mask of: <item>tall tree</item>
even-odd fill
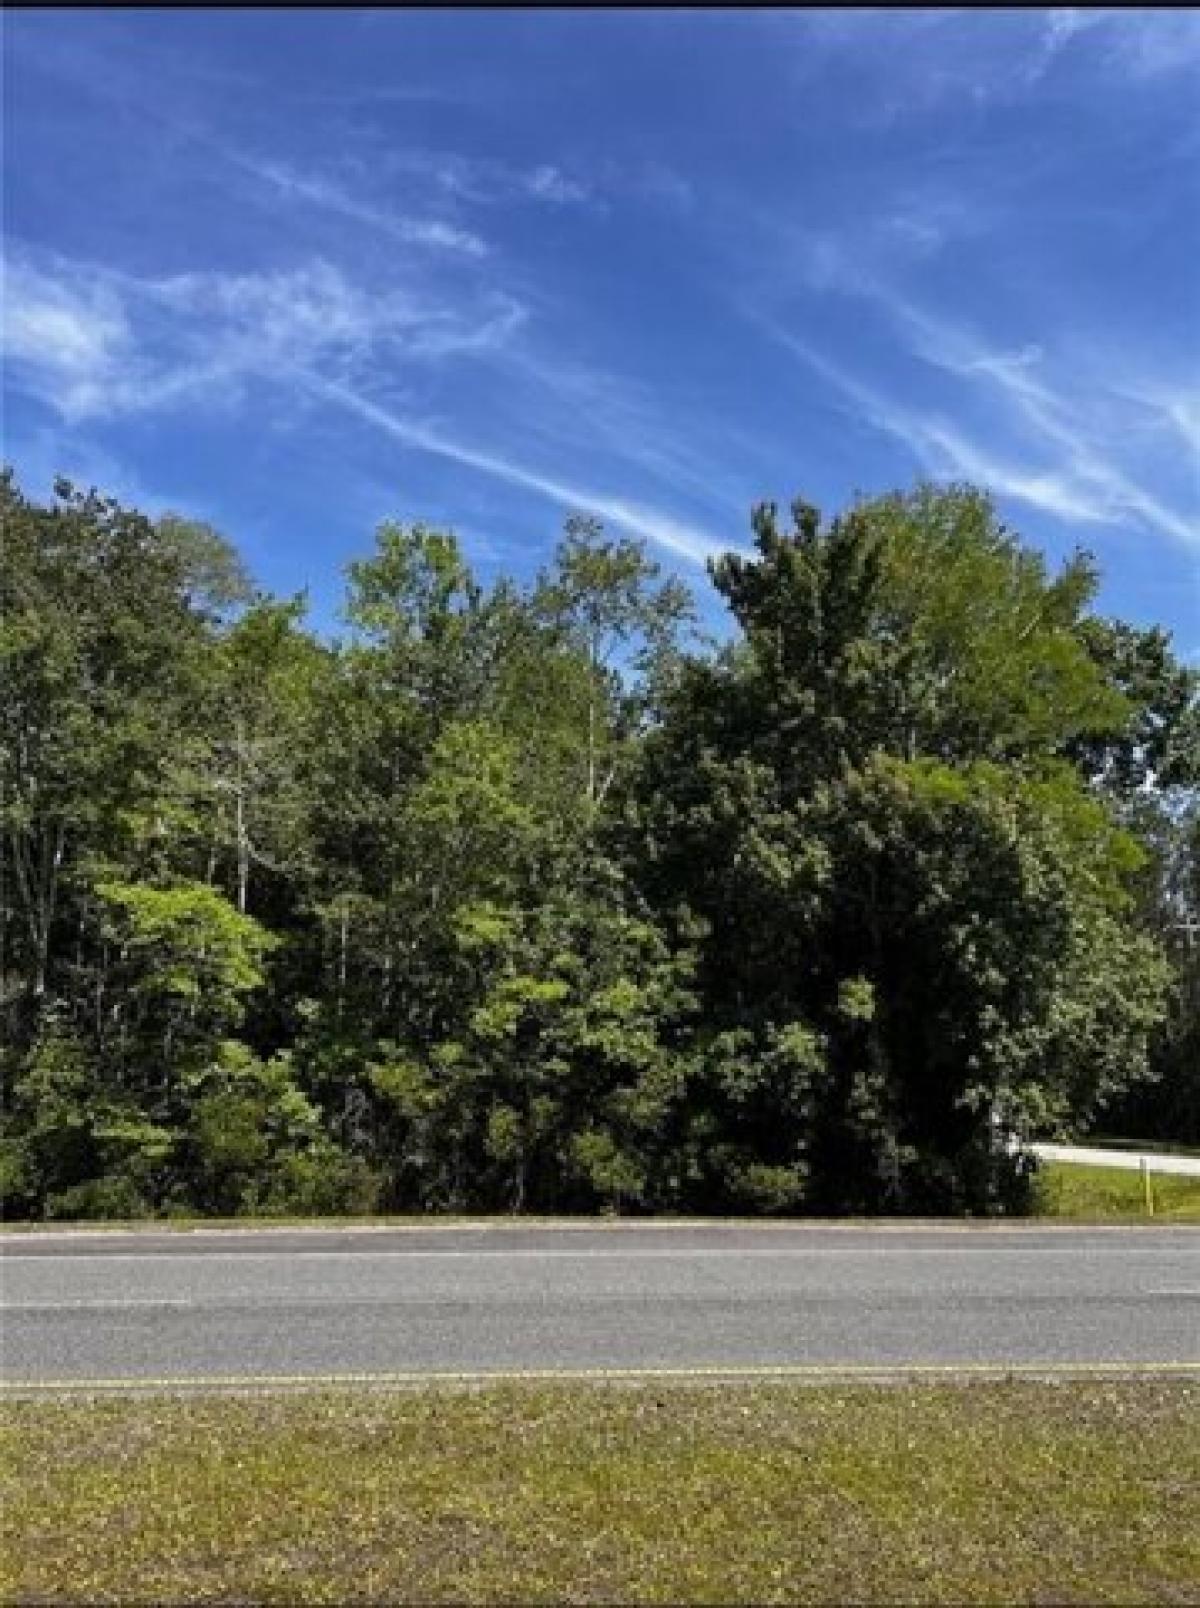
[[[770,506],[756,513],[757,559],[724,558],[713,571],[744,635],[720,660],[689,664],[659,729],[648,738],[625,840],[638,882],[663,918],[700,920],[701,1015],[711,1039],[707,1078],[710,1187],[725,1201],[748,1200],[765,1187],[777,1205],[984,1209],[1019,1198],[1019,1169],[1001,1139],[1084,1118],[1146,1071],[1147,1040],[1162,1009],[1162,959],[1127,919],[1140,851],[1058,755],[1080,733],[1118,733],[1128,704],[1105,680],[1078,634],[1095,576],[1082,558],[1053,578],[1001,528],[978,493],[921,491],[860,506],[828,527],[802,502],[787,534]]]
[[[789,529],[770,505],[754,514],[757,551],[713,566],[734,627],[723,649],[694,641],[690,598],[641,548],[580,517],[534,582],[481,584],[450,533],[390,523],[348,574],[345,639],[325,642],[305,626],[304,602],[258,595],[223,536],[179,515],[157,521],[64,484],[49,507],[29,502],[7,476],[1,485],[0,703],[0,1190],[8,1212],[50,1216],[393,1208],[529,1210],[1010,1210],[1024,1202],[1024,1137],[1106,1121],[1182,1138],[1196,1117],[1197,686],[1162,634],[1093,616],[1096,570],[1081,553],[1053,574],[969,487],[928,488],[860,503],[830,523],[799,502]]]
[[[599,519],[578,514],[569,518],[551,570],[542,576],[533,606],[580,655],[586,668],[582,716],[583,791],[590,819],[603,802],[616,775],[621,742],[633,731],[653,695],[670,674],[678,656],[680,640],[695,616],[689,592],[677,579],[662,580],[661,567],[647,557],[643,543],[608,537]]]

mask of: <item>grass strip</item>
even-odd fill
[[[731,1387],[509,1386],[396,1395],[334,1390],[307,1395],[10,1401],[2,1406],[0,1594],[5,1602],[267,1602],[1110,1603],[1200,1601],[1200,1385],[1187,1379],[818,1387],[773,1384]]]
[[[1138,1220],[1144,1222],[1200,1222],[1200,1177],[1150,1174],[1154,1215],[1147,1217],[1141,1175],[1133,1170],[1069,1163],[1048,1163],[1040,1170],[1037,1187],[1039,1212],[1044,1216],[1075,1221]]]

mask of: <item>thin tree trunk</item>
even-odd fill
[[[245,771],[244,762],[245,748],[244,729],[240,719],[237,725],[235,808],[236,812],[237,883],[237,908],[243,916],[247,911],[249,871],[249,847],[245,815]]]
[[[341,1021],[343,1013],[347,976],[349,922],[349,910],[348,903],[344,898],[341,905],[340,920],[337,1007],[337,1020]]]
[[[595,696],[589,696],[588,713],[588,734],[587,779],[586,793],[589,809],[594,809],[596,796],[595,730]]]
[[[64,848],[64,830],[60,825],[56,831],[53,849],[46,843],[43,852],[43,871],[40,880],[37,920],[37,938],[35,956],[34,996],[39,999],[44,996],[46,989],[51,934],[56,906],[59,871],[62,863]]]

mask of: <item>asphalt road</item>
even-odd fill
[[[639,1227],[505,1227],[0,1236],[0,1372],[7,1387],[59,1381],[166,1381],[563,1370],[746,1370],[821,1365],[849,1368],[947,1365],[1200,1364],[1200,1230],[1183,1228]]]

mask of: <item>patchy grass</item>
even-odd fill
[[[519,1602],[1194,1603],[1200,1600],[1200,1386],[1188,1379],[916,1386],[634,1388],[556,1385],[394,1395],[342,1391],[295,1395],[7,1401],[3,1411],[0,1589],[4,1602]]]
[[[412,1213],[408,1214],[308,1215],[249,1215],[228,1217],[171,1215],[130,1219],[64,1219],[12,1220],[0,1223],[0,1230],[6,1234],[52,1234],[66,1231],[102,1233],[122,1232],[161,1233],[191,1233],[202,1230],[297,1229],[335,1229],[353,1227],[493,1227],[569,1221],[573,1219],[498,1214]]]
[[[1010,1229],[1029,1219],[1010,1218],[918,1217],[778,1217],[688,1214],[619,1215],[611,1212],[546,1215],[505,1212],[487,1215],[431,1212],[427,1213],[345,1216],[213,1217],[13,1221],[0,1223],[0,1233],[26,1236],[84,1233],[184,1234],[205,1231],[383,1229],[523,1229],[528,1228],[641,1230],[715,1228],[793,1229],[806,1227],[867,1228],[903,1230],[921,1226]]]
[[[1038,1209],[1045,1216],[1081,1221],[1137,1219],[1143,1221],[1200,1222],[1200,1177],[1151,1175],[1154,1217],[1146,1217],[1142,1179],[1137,1171],[1069,1163],[1048,1163],[1041,1169],[1037,1183]]]

